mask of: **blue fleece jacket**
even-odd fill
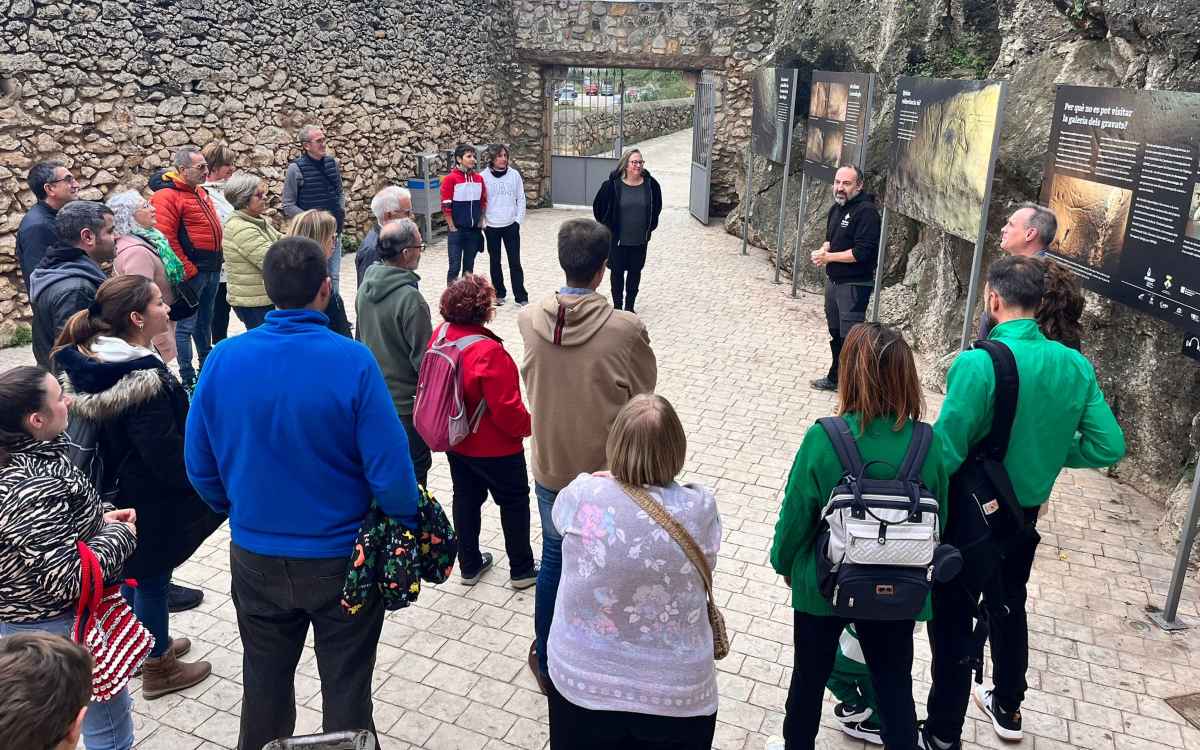
[[[221,342],[208,356],[191,405],[187,424],[185,454],[188,476],[201,497],[216,511],[229,514],[232,542],[252,552],[268,556],[316,559],[349,556],[358,529],[374,497],[385,514],[416,526],[418,492],[406,437],[377,364],[367,347],[328,329],[325,315],[307,310],[278,310],[267,313],[265,324],[247,333]]]

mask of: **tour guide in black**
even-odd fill
[[[811,385],[816,389],[833,391],[837,389],[839,356],[845,339],[854,325],[864,321],[873,285],[878,252],[880,216],[872,194],[863,192],[863,173],[855,166],[843,166],[836,172],[833,187],[835,204],[829,209],[825,243],[811,255],[812,263],[826,268],[825,311],[829,333],[832,362],[827,376],[813,381]]]

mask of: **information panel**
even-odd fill
[[[812,178],[831,184],[838,167],[847,165],[864,166],[867,137],[873,105],[873,77],[869,74],[813,71],[807,126],[807,139],[803,170]]]
[[[889,206],[919,221],[935,225],[947,232],[971,241],[977,241],[984,224],[1006,85],[1001,81],[937,79],[902,77],[898,79],[895,112],[893,161],[886,197]]]
[[[752,148],[754,153],[778,163],[784,163],[786,156],[786,149],[792,126],[790,115],[792,108],[791,100],[795,93],[793,85],[796,69],[767,66],[756,70],[753,80]]]
[[[1190,332],[1200,334],[1200,182],[1197,163],[1200,150],[1200,93],[1059,86],[1040,200],[1056,214],[1058,231],[1050,253],[1078,274],[1085,286],[1105,296],[1172,322]]]

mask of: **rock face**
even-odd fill
[[[613,144],[617,115],[611,111],[598,111],[578,110],[571,107],[555,107],[555,154],[589,156],[603,154],[612,155]],[[695,109],[694,98],[625,104],[623,122],[624,143],[631,144],[691,128]]]
[[[869,191],[886,191],[897,75],[1009,80],[1000,153],[989,211],[985,266],[998,255],[998,230],[1017,202],[1038,197],[1045,159],[1056,84],[1195,91],[1200,72],[1196,41],[1200,34],[1200,2],[1193,0],[1142,2],[1138,0],[1012,0],[1000,4],[978,0],[887,2],[868,0],[846,14],[844,4],[825,0],[787,0],[780,6],[774,45],[781,57],[796,59],[804,80],[810,69],[865,71],[879,74],[867,167]],[[1197,446],[1189,437],[1200,406],[1200,385],[1195,364],[1181,357],[1182,332],[1089,293],[1085,319],[1084,352],[1097,366],[1102,385],[1126,433],[1130,455],[1116,471],[1123,480],[1153,496],[1166,497],[1187,471]],[[936,381],[960,336],[973,245],[891,212],[881,318],[902,328],[930,365],[926,373]],[[755,208],[749,232],[750,241],[775,253],[775,233],[782,168],[756,159],[754,184],[740,186],[741,197],[753,196]],[[830,200],[828,185],[815,185],[802,224],[802,258],[819,245]],[[789,268],[796,231],[798,160],[793,161],[783,263]],[[807,262],[797,271],[802,288],[817,292],[823,278]],[[1173,493],[1165,526],[1178,525],[1181,492]],[[725,226],[734,233],[742,233],[741,207],[728,215]],[[803,153],[804,125],[795,128],[793,153]]]

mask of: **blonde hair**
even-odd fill
[[[641,155],[640,149],[634,148],[625,152],[621,158],[617,167],[619,173],[622,177],[626,176],[629,162],[633,154]]]
[[[288,226],[287,236],[300,237],[311,239],[317,242],[324,252],[328,252],[336,235],[337,224],[335,218],[330,212],[317,209],[309,209],[295,216]]]
[[[620,482],[635,485],[668,486],[682,470],[686,459],[687,441],[681,422],[671,404],[663,396],[647,393],[634,396],[620,411],[613,422],[606,444],[606,456],[612,476]]]

